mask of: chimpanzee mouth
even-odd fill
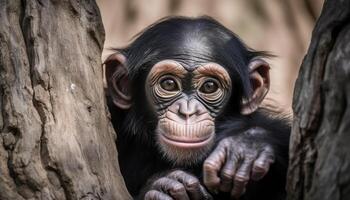
[[[161,142],[165,143],[165,145],[172,146],[178,148],[197,148],[202,147],[208,144],[213,138],[215,134],[215,129],[213,120],[202,120],[192,124],[181,123],[171,120],[165,118],[165,119],[159,121],[157,129],[158,136]]]
[[[188,138],[169,136],[165,134],[160,133],[159,135],[164,142],[170,145],[175,146],[182,148],[196,148],[201,147],[206,145],[211,141],[214,134],[211,134],[205,137],[199,138]]]

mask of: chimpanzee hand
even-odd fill
[[[163,177],[158,178],[151,184],[150,189],[146,193],[144,199],[147,200],[187,200],[191,200],[212,199],[212,197],[201,184],[197,178],[185,172],[180,170],[176,170]]]
[[[246,185],[250,179],[257,181],[264,177],[268,171],[270,166],[274,161],[274,157],[275,155],[272,146],[266,143],[263,138],[266,133],[265,129],[253,128],[241,134],[233,136],[230,136],[221,140],[216,148],[204,162],[203,171],[203,177],[205,186],[210,190],[216,192],[220,191],[225,192],[231,192],[231,198],[239,198],[245,191]]]

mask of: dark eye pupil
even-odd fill
[[[173,79],[167,78],[169,79],[166,79],[162,81],[161,82],[161,86],[164,90],[171,91],[176,91],[178,88],[176,83]]]
[[[200,89],[201,92],[206,93],[211,93],[215,92],[218,88],[218,86],[215,82],[211,81],[207,81],[207,82],[203,84],[203,85]]]

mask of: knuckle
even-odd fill
[[[164,177],[162,177],[156,180],[155,181],[154,183],[161,183],[169,181],[168,180],[168,178]]]
[[[253,164],[255,160],[255,158],[250,155],[249,155],[245,157],[244,160],[244,161],[241,166],[247,167],[248,166]]]
[[[252,150],[245,153],[245,158],[248,162],[252,162],[256,159],[258,155],[258,151],[254,150]]]
[[[267,172],[267,168],[259,166],[254,166],[253,169],[253,173],[266,173]]]
[[[157,199],[158,197],[158,192],[154,190],[150,190],[152,191],[149,191],[146,193],[144,198],[147,200]]]
[[[168,178],[162,177],[158,179],[153,182],[152,185],[154,187],[156,187],[160,185],[167,184],[169,182]]]
[[[274,158],[275,156],[274,150],[270,147],[265,147],[263,151],[262,152],[263,156],[264,155],[268,158]]]
[[[266,162],[261,160],[262,161],[257,161],[254,163],[254,167],[252,167],[256,170],[261,170],[259,171],[264,170],[267,168],[267,163]]]
[[[211,170],[209,171],[213,170],[217,170],[219,169],[219,165],[217,163],[210,160],[206,160],[203,165],[203,168],[206,170]]]
[[[199,187],[200,183],[199,183],[198,179],[189,179],[186,184],[186,186],[190,188],[194,188]]]
[[[262,156],[264,156],[264,157],[263,161],[269,163],[273,163],[275,159],[275,155],[272,153],[264,152],[263,151]]]
[[[182,185],[183,184],[177,183],[173,185],[171,189],[173,192],[177,193],[181,193],[186,191],[184,186]]]
[[[199,180],[196,178],[192,176],[189,176],[186,181],[186,185],[192,187],[199,185]]]
[[[234,176],[234,172],[232,170],[228,170],[224,169],[221,174],[223,178],[230,179]]]
[[[237,174],[234,179],[236,183],[237,182],[240,183],[244,183],[249,181],[249,177],[247,175],[243,174]]]
[[[168,176],[172,176],[177,177],[182,176],[186,173],[181,170],[176,170],[171,172],[170,172]]]

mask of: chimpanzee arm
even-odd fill
[[[273,119],[267,116],[258,113],[246,119],[229,119],[223,122],[217,132],[218,140],[218,144],[214,150],[204,162],[203,171],[203,176],[204,184],[212,191],[230,192],[232,197],[237,198],[241,196],[246,191],[246,186],[250,180],[257,181],[262,179],[269,171],[273,165],[278,165],[278,170],[283,172],[281,176],[285,176],[288,160],[288,149],[290,128],[284,119]],[[276,184],[284,185],[284,181]]]

